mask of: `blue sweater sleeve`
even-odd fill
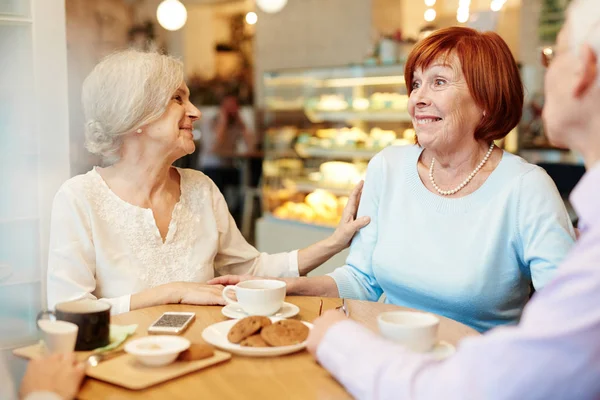
[[[555,185],[553,181],[543,169],[537,167],[522,176],[519,197],[517,222],[518,232],[522,245],[521,256],[523,264],[530,275],[535,289],[539,290],[554,277],[557,267],[567,254],[574,242],[575,238],[574,230],[567,211]]]
[[[345,266],[338,268],[329,275],[336,281],[340,297],[372,301],[377,301],[383,292],[374,275],[372,268],[372,258],[378,235],[378,205],[385,178],[384,159],[383,154],[379,152],[369,163],[357,216],[369,216],[372,220],[365,228],[361,229],[353,239]]]

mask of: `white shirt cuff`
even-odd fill
[[[285,275],[288,277],[298,277],[300,276],[299,272],[298,261],[298,250],[295,250],[288,253],[288,261],[289,269],[287,274]]]
[[[103,301],[111,304],[111,315],[116,315],[130,311],[130,307],[131,295],[126,295],[114,298],[102,298],[98,301]]]
[[[61,396],[56,393],[48,391],[37,391],[31,393],[26,396],[23,400],[64,400]]]

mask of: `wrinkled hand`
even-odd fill
[[[176,284],[177,302],[182,304],[199,305],[226,305],[226,303],[222,296],[223,286],[221,285],[214,285],[186,282],[177,282]]]
[[[335,231],[330,238],[334,246],[341,251],[349,246],[356,232],[370,223],[370,217],[366,216],[356,218],[362,192],[364,181],[360,181],[353,189],[349,197],[348,202],[343,211],[340,223]]]
[[[313,322],[313,327],[310,331],[307,341],[307,349],[316,359],[316,352],[318,347],[328,330],[336,324],[347,319],[343,313],[337,310],[328,310],[320,317]]]
[[[76,396],[85,375],[85,364],[77,362],[74,353],[67,354],[56,354],[51,356],[30,361],[28,366],[20,388],[20,397],[24,398],[31,393],[39,391],[46,391],[53,392],[65,399],[72,399]]]
[[[226,275],[217,277],[207,281],[207,285],[222,285],[224,286],[235,285],[243,281],[251,280],[264,279],[269,279],[267,278],[256,277],[251,275]]]

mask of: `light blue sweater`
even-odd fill
[[[574,242],[574,231],[565,207],[553,182],[544,170],[504,151],[501,162],[479,189],[463,198],[449,199],[432,193],[422,184],[417,171],[417,163],[422,149],[416,146],[389,147],[374,157],[369,164],[358,214],[371,216],[371,223],[357,234],[352,243],[346,265],[330,273],[338,286],[340,297],[376,301],[385,293],[385,302],[427,311],[454,319],[481,331],[503,324],[516,323],[529,296],[530,281],[538,291],[553,277],[555,270]]]

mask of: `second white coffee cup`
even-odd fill
[[[401,344],[410,349],[417,352],[426,352],[431,350],[437,342],[437,336],[439,324],[439,318],[432,314],[422,312],[402,311],[392,311],[379,314],[377,318],[380,333],[386,338]]]
[[[78,326],[70,322],[55,320],[39,320],[38,325],[42,333],[42,339],[44,343],[46,352],[49,354],[64,353],[69,353],[74,351],[78,332]]]
[[[222,293],[223,297],[228,304],[233,304],[238,305],[249,315],[258,315],[267,316],[276,313],[283,305],[286,293],[286,282],[275,280],[249,280],[241,282],[234,286],[229,286],[225,287]],[[228,292],[235,292],[238,302],[234,301],[228,297]]]

